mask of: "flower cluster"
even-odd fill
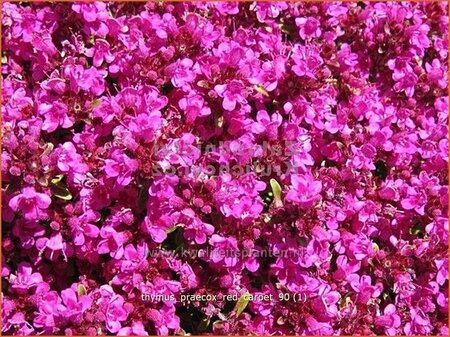
[[[2,2],[2,335],[165,335],[169,334],[268,335],[448,335],[448,17],[447,2],[164,2],[141,2]],[[185,303],[176,300],[182,295],[230,294],[240,299],[235,304],[218,299]],[[223,165],[246,165],[248,172],[209,170]],[[221,251],[244,251],[293,254],[221,254]],[[201,255],[177,254],[188,249],[213,252]],[[281,292],[285,299],[301,294],[305,301],[278,300]],[[241,300],[249,293],[257,296],[251,301]],[[267,174],[266,167],[283,168]]]

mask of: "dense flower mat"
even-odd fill
[[[3,334],[129,335],[164,334],[389,334],[448,334],[448,124],[447,67],[448,15],[446,2],[244,3],[15,3],[2,3],[2,97],[2,292]],[[199,295],[186,302],[182,296]]]

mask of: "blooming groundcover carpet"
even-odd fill
[[[150,3],[2,2],[2,333],[6,335],[166,335],[170,334],[345,335],[448,335],[448,14],[446,2],[206,2]]]

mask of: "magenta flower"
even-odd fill
[[[316,181],[311,175],[307,174],[308,175],[292,175],[291,177],[292,189],[288,191],[286,196],[286,200],[291,201],[298,204],[302,208],[309,208],[313,206],[320,198],[320,193],[322,189],[322,184],[320,181]]]
[[[60,233],[55,233],[57,234],[53,234],[50,238],[43,237],[45,238],[39,238],[36,242],[36,248],[37,248],[42,252],[46,252],[50,251],[48,257],[51,261],[52,260],[58,257],[59,253],[60,250],[64,256],[64,259],[67,260],[67,257],[65,252],[66,246]],[[56,251],[56,256],[55,254]]]
[[[353,289],[358,295],[357,299],[358,303],[366,303],[370,298],[375,297],[375,298],[379,296],[382,290],[382,287],[379,283],[372,287],[372,281],[370,276],[364,275],[360,277],[356,274],[351,274],[348,278],[348,282]]]
[[[247,103],[246,96],[245,88],[241,81],[234,80],[229,83],[224,85],[216,85],[214,88],[218,95],[223,98],[222,106],[225,110],[230,111],[234,110],[236,108],[236,104],[239,103],[242,105]]]
[[[436,260],[435,262],[436,268],[437,266],[436,282],[440,285],[444,284],[448,278],[448,259],[445,259],[441,260]]]
[[[97,2],[96,3],[82,4],[74,4],[72,5],[72,9],[76,12],[82,14],[84,19],[88,22],[93,22],[97,20],[98,19],[105,19],[106,9],[105,3]]]
[[[449,16],[446,2],[379,1],[371,2],[145,2],[37,3],[2,2],[2,201],[2,335],[310,335],[448,335],[448,29]]]
[[[282,122],[282,118],[280,114],[276,113],[269,117],[267,111],[263,110],[257,112],[257,122],[255,122],[251,125],[251,129],[253,133],[260,134],[267,134],[268,139],[276,139],[278,135],[278,128]]]
[[[323,60],[320,56],[320,52],[318,48],[313,45],[303,46],[298,44],[294,46],[292,58],[296,64],[292,66],[292,71],[299,76],[306,76],[315,79],[316,77],[316,72],[321,68],[319,67],[323,64]]]
[[[146,142],[150,142],[154,140],[157,133],[162,123],[161,114],[159,111],[155,111],[149,114],[144,113],[137,115],[135,119],[130,121],[129,128],[130,131],[140,138],[141,138]]]
[[[179,318],[175,314],[175,309],[172,305],[164,304],[161,310],[150,309],[147,314],[147,316],[150,320],[154,322],[157,331],[159,335],[169,335],[169,328],[175,331],[179,331]]]
[[[445,89],[447,85],[448,80],[447,77],[447,73],[443,72],[441,64],[439,60],[440,59],[434,59],[431,64],[426,62],[425,67],[428,74],[428,78],[429,80],[440,88]]]
[[[110,63],[115,60],[115,56],[111,53],[110,49],[110,45],[106,40],[100,39],[96,39],[94,47],[86,49],[85,54],[89,57],[93,57],[93,63],[95,67],[100,67],[105,60],[106,63]]]
[[[113,289],[109,286],[105,285],[100,288],[101,299],[99,299],[99,303],[103,310],[104,310],[106,326],[107,330],[112,333],[117,333],[122,327],[122,322],[126,321],[128,314],[127,307],[124,300],[122,296],[115,294]]]
[[[33,321],[34,326],[38,328],[44,328],[45,331],[52,331],[52,329],[56,327],[58,314],[58,307],[61,303],[61,300],[58,295],[54,290],[43,295],[39,304],[39,311]]]
[[[223,1],[221,2],[217,2],[215,5],[215,7],[220,14],[225,15],[229,15],[238,14],[239,12],[238,2],[228,1]]]
[[[100,254],[110,253],[111,256],[117,259],[121,258],[124,252],[124,244],[128,241],[129,237],[129,232],[117,232],[114,228],[110,227],[103,227],[100,231],[100,235],[101,239],[98,244],[97,248],[97,252]]]
[[[133,322],[131,326],[132,327],[122,327],[117,333],[118,336],[133,336],[131,335],[138,336],[148,336],[148,334],[145,330],[144,325],[140,322]]]
[[[186,114],[186,119],[188,123],[193,123],[197,117],[202,117],[207,116],[211,114],[210,108],[206,105],[204,100],[201,96],[196,94],[189,95],[191,96],[182,98],[178,103],[180,107]]]
[[[77,150],[72,142],[67,142],[61,145],[60,150],[57,156],[57,167],[63,172],[68,172],[77,173],[81,174],[86,173],[89,167],[83,161],[82,156],[77,153]]]
[[[138,164],[136,160],[130,158],[118,149],[113,151],[111,155],[111,159],[105,160],[105,165],[104,170],[108,177],[115,178],[118,185],[125,186],[131,182],[133,174],[138,167]]]
[[[227,238],[226,237],[222,237],[216,234],[213,234],[209,242],[212,245],[213,249],[210,257],[211,261],[217,264],[222,264],[227,267],[234,267],[238,262],[237,256],[235,254],[238,248],[236,239],[231,237]]]
[[[65,318],[76,320],[79,320],[81,314],[89,308],[91,307],[92,301],[90,297],[86,295],[78,296],[76,292],[73,289],[69,288],[61,291],[61,295],[62,303],[58,309]]]
[[[404,91],[408,97],[412,97],[414,93],[414,89],[417,82],[417,75],[413,72],[413,68],[411,66],[405,58],[396,58],[398,59],[388,61],[388,66],[393,72],[392,78],[396,82],[393,88],[399,91]]]
[[[97,96],[101,95],[105,89],[105,83],[104,79],[107,75],[106,71],[98,69],[94,67],[87,69],[80,65],[68,65],[64,70],[64,76],[68,79],[70,88],[73,92],[77,93],[81,90],[92,93]]]
[[[17,275],[13,274],[9,275],[9,280],[11,287],[21,294],[26,293],[28,289],[34,287],[43,281],[41,274],[38,272],[33,273],[32,266],[28,263],[20,263],[18,268]]]
[[[397,330],[400,326],[401,325],[401,321],[400,317],[396,312],[396,307],[392,304],[388,304],[385,308],[383,312],[384,312],[384,314],[375,318],[375,325],[379,326],[384,328],[385,330],[386,335],[392,336],[397,334]]]
[[[310,17],[306,18],[306,17],[295,18],[295,22],[299,30],[300,37],[304,40],[308,39],[309,38],[318,38],[321,36],[322,32],[320,28],[320,23],[317,19]]]
[[[39,105],[38,109],[39,113],[45,117],[43,125],[43,130],[46,131],[51,132],[55,131],[58,127],[67,128],[71,127],[74,124],[67,114],[67,107],[63,102],[56,101],[51,104],[47,103],[43,103]]]
[[[20,212],[25,219],[30,220],[35,220],[39,218],[43,215],[45,215],[45,210],[49,207],[51,203],[51,199],[47,194],[43,193],[39,193],[32,187],[26,187],[22,189],[21,193],[14,197],[9,201],[9,206],[12,210],[16,212]]]
[[[144,223],[146,230],[150,235],[153,241],[157,243],[160,243],[164,241],[167,237],[167,235],[166,230],[157,224],[153,223],[147,216],[144,221]]]
[[[425,207],[427,200],[426,194],[422,191],[418,191],[412,187],[408,187],[407,190],[407,196],[401,202],[403,209],[408,210],[415,210],[418,214],[423,215],[424,215],[425,211]]]
[[[206,242],[208,237],[214,232],[214,227],[211,225],[203,222],[195,216],[195,212],[189,208],[182,211],[182,213],[186,220],[184,220],[185,225],[184,236],[189,240],[194,240],[198,244],[202,244]]]
[[[336,304],[339,300],[341,296],[337,291],[332,291],[328,285],[319,287],[318,293],[320,297],[313,301],[313,307],[316,312],[322,314],[329,316],[336,316],[338,313],[338,308]]]
[[[194,62],[191,59],[185,58],[166,68],[166,71],[171,78],[171,81],[174,86],[178,88],[180,87],[184,87],[189,84],[195,79],[196,75],[193,69]]]

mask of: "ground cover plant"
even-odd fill
[[[205,335],[448,335],[448,15],[446,2],[152,2],[146,3],[2,2],[2,333],[6,335]]]

